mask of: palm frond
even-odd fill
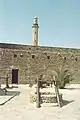
[[[58,84],[60,88],[64,88],[66,84],[70,82],[70,76],[71,78],[69,70],[67,68],[66,70],[64,66],[60,67],[62,68],[58,68],[55,70],[57,74],[57,78]]]

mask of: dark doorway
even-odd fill
[[[18,69],[12,69],[12,84],[18,84]]]

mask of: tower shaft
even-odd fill
[[[38,27],[39,29],[38,22],[38,18],[36,17],[34,17],[34,20],[32,28],[32,33],[33,31],[32,36],[33,46],[36,46],[37,48],[38,44]]]

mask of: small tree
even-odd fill
[[[63,66],[60,68],[55,69],[55,70],[57,74],[57,79],[59,88],[62,89],[64,88],[67,83],[68,85],[71,80],[72,82],[72,77],[70,71]]]
[[[63,89],[64,88],[66,84],[70,84],[68,83],[73,80],[71,72],[66,68],[64,67],[66,66],[61,66],[63,67],[58,67],[53,70],[48,70],[47,73],[51,75],[53,79],[53,76],[55,76],[57,80],[58,81],[56,81],[58,86],[59,86],[60,89]]]

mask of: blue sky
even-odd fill
[[[76,48],[80,48],[80,0],[0,0],[0,42],[12,43],[27,44],[32,44],[32,26],[33,18],[34,16],[38,16],[39,20],[39,45],[53,46],[70,47]]]

